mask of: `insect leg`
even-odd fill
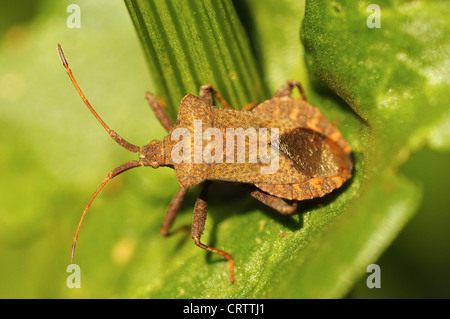
[[[300,82],[298,81],[289,80],[282,85],[275,94],[274,97],[292,96],[292,92],[295,86],[298,88],[301,95],[302,99],[306,101],[307,100],[302,86]]]
[[[160,230],[162,235],[166,237],[170,235],[174,233],[169,231],[175,219],[183,201],[186,194],[187,194],[188,188],[180,188],[174,196],[171,201],[164,219]]]
[[[253,101],[251,102],[240,110],[244,111],[250,111],[254,109],[258,104],[256,101]]]
[[[155,115],[160,122],[163,126],[168,132],[172,129],[173,125],[172,121],[163,107],[158,102],[156,97],[151,94],[151,93],[147,92],[146,95],[146,100],[147,100]]]
[[[199,92],[200,98],[207,102],[208,104],[212,106],[213,104],[212,94],[214,94],[221,103],[223,107],[227,108],[232,109],[230,105],[228,103],[218,92],[211,84],[206,84],[201,87]]]
[[[207,207],[207,194],[209,183],[210,182],[206,181],[200,194],[196,202],[194,210],[194,214],[192,226],[192,237],[196,245],[210,252],[218,254],[222,256],[228,260],[229,264],[230,275],[230,279],[231,283],[234,283],[234,263],[232,258],[230,254],[222,250],[217,249],[206,245],[200,242],[200,239],[203,232],[206,219]]]
[[[264,204],[272,208],[282,214],[285,215],[291,214],[295,212],[297,208],[297,202],[295,202],[291,205],[290,205],[280,198],[266,193],[262,191],[257,189],[253,189],[252,191],[251,189],[250,195]]]

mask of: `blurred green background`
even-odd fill
[[[102,298],[135,296],[141,287],[139,280],[147,275],[141,267],[136,273],[128,266],[143,255],[144,250],[160,249],[151,240],[165,241],[158,233],[165,209],[172,195],[166,188],[176,189],[177,183],[171,170],[140,169],[128,172],[126,178],[120,177],[111,182],[95,202],[97,218],[86,218],[90,226],[83,233],[83,243],[76,257],[82,267],[90,270],[83,273],[83,289],[67,289],[66,284],[66,268],[70,261],[70,249],[74,232],[84,205],[110,169],[136,157],[125,151],[109,139],[102,128],[88,112],[67,77],[56,51],[57,42],[62,44],[71,67],[83,91],[108,125],[134,144],[141,145],[164,136],[164,130],[155,119],[144,98],[145,92],[153,89],[140,44],[124,3],[120,1],[81,1],[81,28],[69,29],[65,21],[69,15],[66,10],[71,1],[20,1],[10,2],[2,1],[0,6],[0,160],[2,173],[0,179],[0,298]],[[426,147],[413,154],[400,171],[423,187],[423,199],[418,212],[377,262],[382,270],[382,289],[368,289],[363,277],[346,296],[353,298],[450,298],[450,218],[449,209],[450,149],[434,150]],[[145,261],[157,265],[152,268],[163,272],[164,264],[157,259]],[[191,215],[183,213],[180,224],[190,224]],[[175,250],[171,256],[173,263],[184,263]]]

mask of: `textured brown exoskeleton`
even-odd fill
[[[231,282],[234,282],[234,270],[233,259],[229,253],[203,244],[200,240],[205,224],[207,208],[207,192],[209,181],[221,181],[243,183],[253,197],[283,214],[291,214],[297,209],[297,201],[321,197],[339,187],[351,177],[352,164],[350,147],[337,128],[328,121],[319,110],[307,103],[303,88],[298,81],[287,81],[275,94],[273,98],[253,107],[248,107],[243,110],[233,110],[218,92],[210,85],[201,86],[199,97],[188,94],[181,101],[176,122],[172,123],[164,109],[153,95],[147,93],[147,99],[156,116],[169,133],[162,141],[153,141],[141,148],[126,141],[108,127],[98,115],[84,96],[74,78],[61,48],[58,44],[58,52],[69,76],[86,105],[115,141],[130,151],[139,153],[139,160],[134,160],[121,165],[110,172],[88,203],[84,211],[76,232],[72,248],[72,259],[81,224],[86,213],[93,200],[109,180],[128,169],[141,166],[150,166],[154,168],[165,166],[173,168],[181,188],[172,199],[161,228],[161,234],[167,236],[189,187],[205,182],[203,188],[195,204],[192,228],[192,237],[196,245],[208,251],[221,255],[229,261]],[[209,128],[214,128],[214,141],[219,142],[218,137],[222,136],[222,145],[233,145],[229,148],[219,146],[208,149],[209,160],[199,160],[196,147],[201,149],[200,156],[204,154],[212,138],[204,138],[204,132]],[[269,162],[266,158],[258,158],[263,148],[272,161],[276,161],[276,169],[268,172],[263,170]],[[180,134],[174,139],[174,132],[186,133],[183,138],[192,137],[180,147]],[[291,98],[291,94],[294,87],[299,89],[302,99]],[[178,156],[185,149],[193,150],[180,163]],[[221,108],[213,106],[213,95],[225,106]],[[235,138],[244,142],[240,149],[235,143]],[[201,123],[200,140],[198,136],[198,123]],[[251,132],[256,134],[254,139],[245,134]],[[293,200],[293,204],[289,205],[282,199]],[[233,129],[234,135],[229,135],[227,129]]]

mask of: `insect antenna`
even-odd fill
[[[63,65],[65,68],[68,75],[80,96],[85,104],[100,123],[106,130],[111,137],[119,144],[123,147],[132,152],[139,152],[140,148],[137,146],[130,143],[121,137],[107,126],[106,124],[97,113],[91,105],[83,93],[81,89],[75,79],[70,68],[69,68],[67,60],[65,56],[62,48],[60,44],[58,44],[58,52]]]
[[[114,140],[123,147],[132,152],[140,152],[140,147],[130,143],[121,137],[107,126],[107,125],[101,118],[94,109],[83,93],[73,75],[63,51],[62,47],[58,43],[58,53],[63,65],[64,66],[69,77],[86,106]],[[73,241],[71,255],[71,263],[73,263],[74,253],[79,232],[83,221],[88,209],[98,194],[108,181],[123,172],[129,169],[144,165],[141,162],[134,160],[125,163],[117,167],[111,171],[93,195],[86,206],[80,219]]]
[[[74,239],[72,246],[71,257],[71,263],[73,263],[74,253],[79,232],[83,221],[88,209],[98,194],[105,185],[110,180],[121,173],[129,169],[141,166],[143,164],[138,161],[134,160],[125,163],[112,170],[107,176],[104,180],[100,186],[93,195],[86,206],[83,212],[81,217],[75,234]]]

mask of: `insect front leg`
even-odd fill
[[[272,208],[282,214],[285,215],[291,214],[295,212],[297,208],[297,202],[295,202],[291,205],[290,205],[280,198],[266,193],[258,189],[251,189],[250,194],[252,197],[258,200],[264,204]]]
[[[193,220],[192,227],[192,237],[196,245],[210,252],[218,254],[222,256],[228,260],[229,264],[230,275],[230,279],[231,283],[234,283],[234,263],[232,258],[230,254],[222,250],[217,249],[206,245],[201,242],[200,239],[203,232],[206,219],[207,209],[207,193],[209,185],[209,181],[206,181],[200,194],[195,204]]]
[[[174,124],[170,118],[162,105],[160,104],[155,96],[148,92],[146,94],[146,100],[147,100],[155,115],[160,122],[163,126],[168,132],[171,130]]]
[[[285,82],[277,91],[274,96],[275,97],[282,97],[286,96],[290,97],[295,86],[298,88],[302,98],[305,101],[307,101],[303,88],[300,82],[298,81],[288,80],[290,81]]]
[[[213,101],[212,96],[213,95],[220,101],[223,107],[227,108],[232,109],[230,105],[228,103],[218,92],[211,84],[206,84],[201,87],[200,90],[199,94],[201,99],[208,103],[208,105],[212,106],[213,105]]]
[[[175,232],[170,232],[170,229],[174,221],[183,202],[186,194],[187,194],[188,188],[180,188],[174,196],[171,201],[167,210],[167,212],[164,218],[160,231],[163,236],[166,237],[173,234]]]

